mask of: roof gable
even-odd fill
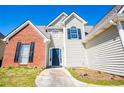
[[[61,25],[62,22],[68,15],[64,12],[62,13],[58,16],[51,22],[46,26],[48,27],[56,25]]]
[[[70,19],[73,17],[77,18],[79,21],[85,24],[87,23],[85,20],[80,17],[75,13],[74,12],[70,14],[63,22],[64,24]]]
[[[26,26],[29,24],[44,38],[44,42],[49,41],[49,39],[36,27],[28,20],[25,22],[20,26],[6,36],[3,40],[3,41],[7,41],[13,36]]]
[[[50,34],[46,32],[46,29],[48,29],[44,26],[36,26],[41,32],[41,33],[49,39],[50,39]]]

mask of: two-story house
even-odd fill
[[[107,15],[94,26],[88,26],[86,21],[75,13],[74,12],[69,15],[63,12],[58,16],[51,22],[46,26],[36,26],[34,25],[28,20],[22,24],[17,28],[6,36],[3,40],[6,44],[2,65],[3,67],[12,66],[20,66],[27,65],[25,66],[47,67],[59,66],[66,67],[89,67],[100,70],[115,74],[124,75],[124,21],[124,6],[115,6]]]

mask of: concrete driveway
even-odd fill
[[[90,85],[86,83],[83,83],[79,81],[72,77],[68,71],[66,69],[62,68],[48,68],[50,69],[46,69],[40,73],[37,77],[35,81],[37,87],[76,87],[89,86],[93,86],[95,85]]]

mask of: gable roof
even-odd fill
[[[47,25],[47,27],[51,26],[53,24],[60,18],[63,16],[67,16],[65,17],[69,16],[64,12],[62,13],[58,16],[51,22]]]
[[[17,33],[23,28],[27,25],[30,24],[40,35],[44,38],[44,42],[49,41],[49,39],[36,27],[28,20],[25,22],[20,26],[6,36],[3,40],[4,41],[8,41],[9,39],[10,38]]]
[[[43,35],[47,37],[49,40],[50,38],[50,34],[45,31],[48,29],[44,26],[35,26],[40,30],[38,31],[42,31],[40,32],[44,34]]]
[[[72,17],[74,16],[76,18],[83,23],[86,24],[87,22],[75,13],[74,12],[70,14],[63,22],[64,23]]]
[[[1,32],[0,35],[0,39],[3,39],[5,37]]]

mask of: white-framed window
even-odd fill
[[[27,64],[29,60],[29,56],[30,48],[30,44],[23,44],[21,45],[20,56],[20,64]]]
[[[81,30],[77,28],[74,26],[70,27],[72,28],[67,29],[68,37],[68,39],[81,39]]]
[[[78,37],[78,32],[77,28],[73,26],[72,28],[71,26],[70,33],[70,38],[73,39],[77,39]]]

